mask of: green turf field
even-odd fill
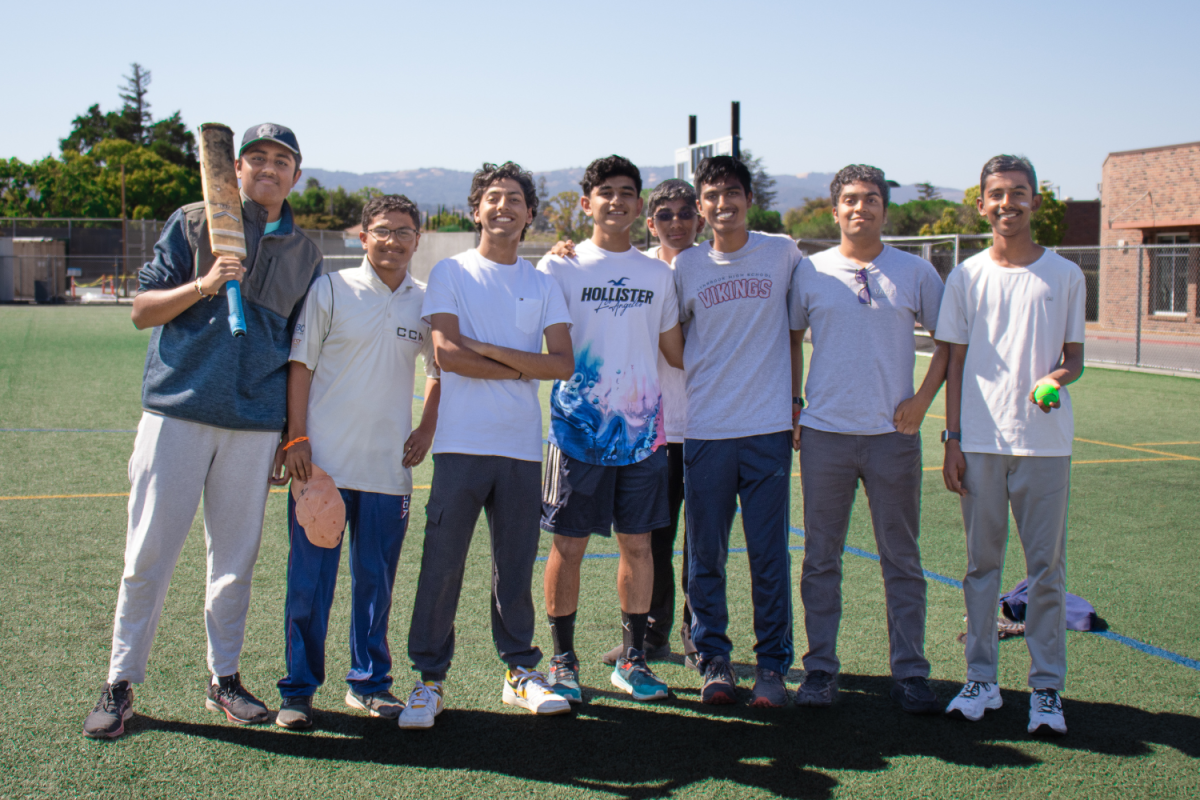
[[[888,699],[886,616],[877,562],[846,554],[841,703],[831,710],[708,708],[698,702],[699,677],[677,663],[656,666],[676,698],[651,707],[613,692],[598,656],[617,641],[616,559],[585,560],[577,643],[589,700],[574,717],[538,718],[500,704],[502,668],[492,647],[488,622],[489,569],[486,535],[476,536],[459,616],[459,647],[447,687],[448,708],[432,731],[413,734],[344,707],[348,599],[340,590],[330,631],[329,682],[317,696],[317,727],[304,734],[269,726],[241,729],[204,710],[203,529],[197,521],[175,574],[145,684],[138,688],[129,734],[113,743],[85,740],[80,729],[104,679],[124,540],[128,455],[140,412],[140,381],[148,333],[133,330],[127,309],[0,307],[0,428],[65,428],[115,432],[0,432],[0,550],[6,587],[0,639],[7,706],[0,743],[1,797],[478,797],[493,796],[702,797],[1200,797],[1200,671],[1093,634],[1069,633],[1068,738],[1034,742],[1026,736],[1028,656],[1020,639],[1001,643],[1004,708],[976,724],[904,715]],[[1091,369],[1073,389],[1077,428],[1069,545],[1068,589],[1090,600],[1118,635],[1200,661],[1197,491],[1200,487],[1200,381]],[[283,604],[287,555],[284,496],[271,494],[241,668],[247,686],[275,708],[283,663]],[[961,580],[966,562],[957,500],[941,487],[938,417],[925,423],[926,470],[922,539],[925,568]],[[948,702],[964,677],[961,591],[930,580],[927,649],[937,690]],[[392,620],[397,695],[410,688],[406,640],[420,555],[425,487],[414,494],[414,523],[402,555]],[[753,661],[746,556],[730,555],[731,634],[744,677]],[[865,503],[853,519],[849,545],[875,553]],[[1009,588],[1024,575],[1019,545],[1012,544],[1004,585]],[[795,637],[799,654],[805,642],[797,590]],[[793,525],[803,526],[798,482],[793,487]],[[416,470],[415,483],[428,488],[432,471],[429,460]],[[802,538],[795,536],[792,571],[798,585]],[[616,545],[597,540],[594,552],[612,552]],[[537,641],[548,650],[549,635],[543,622]]]

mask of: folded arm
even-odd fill
[[[555,323],[546,328],[544,332],[547,353],[538,353],[525,351],[479,341],[461,336],[462,343],[479,356],[499,363],[517,371],[521,377],[539,380],[569,380],[574,373],[574,356],[568,326],[564,323]]]

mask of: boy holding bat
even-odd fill
[[[143,384],[143,412],[129,465],[131,487],[124,572],[117,601],[108,676],[96,706],[84,721],[84,735],[99,738],[119,737],[132,713],[132,684],[143,682],[151,647],[170,579],[203,493],[208,572],[205,612],[209,672],[206,705],[242,725],[268,721],[267,708],[241,685],[238,669],[253,570],[259,549],[269,480],[282,462],[280,435],[285,422],[287,365],[294,321],[310,284],[321,273],[321,252],[295,226],[285,198],[300,177],[300,149],[292,130],[267,123],[247,130],[237,155],[236,174],[241,183],[246,258],[213,255],[204,203],[189,204],[172,215],[155,247],[155,258],[142,269],[131,318],[138,329],[152,328]],[[241,280],[247,331],[243,338],[231,335],[225,300],[215,300],[229,280]],[[205,176],[207,182],[227,180],[227,176]]]
[[[1061,698],[1066,676],[1065,554],[1073,423],[1071,399],[1065,387],[1083,374],[1085,326],[1085,281],[1079,266],[1033,242],[1030,219],[1042,203],[1033,166],[1026,158],[1003,155],[988,160],[982,171],[978,208],[993,228],[994,246],[957,266],[948,277],[936,329],[937,339],[950,344],[946,397],[944,481],[948,489],[960,495],[969,561],[963,583],[967,614],[967,683],[945,711],[952,717],[976,721],[1003,704],[998,685],[998,638],[996,620],[1011,509],[1024,552],[1029,586],[1025,638],[1031,656],[1029,733],[1059,735],[1067,733]]]
[[[360,267],[330,273],[317,281],[304,304],[292,344],[288,386],[287,474],[295,481],[308,482],[314,463],[332,477],[346,508],[350,537],[351,603],[350,643],[351,661],[345,704],[376,717],[395,719],[403,706],[390,692],[392,660],[387,638],[395,573],[408,523],[412,482],[411,467],[422,462],[432,442],[440,391],[429,328],[420,315],[426,287],[414,280],[407,268],[420,240],[418,207],[403,195],[387,195],[370,200],[363,210],[361,240],[367,253]],[[340,560],[341,542],[328,549],[313,543],[297,521],[296,502],[289,495],[289,555],[285,629],[287,674],[278,684],[283,700],[275,722],[285,728],[306,728],[312,725],[313,695],[325,679],[325,641]],[[426,378],[421,425],[412,429],[412,404],[417,354],[424,360]]]

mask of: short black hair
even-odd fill
[[[649,196],[646,206],[646,217],[651,217],[659,207],[671,201],[682,200],[691,205],[695,205],[697,197],[696,192],[692,185],[680,179],[667,179],[654,188]]]
[[[382,195],[371,199],[364,207],[361,216],[362,229],[366,231],[371,221],[377,216],[393,212],[408,214],[412,219],[414,228],[419,231],[421,227],[421,216],[417,205],[404,195]]]
[[[704,184],[714,184],[725,181],[731,177],[736,179],[742,186],[748,197],[753,198],[751,173],[744,163],[734,157],[721,155],[704,158],[697,167],[693,176],[693,180],[697,193],[701,191]]]
[[[596,159],[588,165],[581,181],[581,186],[584,196],[590,195],[592,190],[610,178],[616,176],[622,176],[629,177],[635,184],[636,190],[640,197],[642,189],[642,179],[637,166],[627,159],[617,155],[612,155],[607,157]]]
[[[525,170],[518,164],[508,161],[501,165],[486,162],[473,175],[468,200],[468,206],[473,214],[478,211],[483,195],[490,186],[503,179],[513,179],[521,186],[527,207],[532,211],[532,216],[536,217],[539,203],[532,173]],[[522,230],[521,239],[523,241],[529,224]],[[482,230],[482,225],[476,221],[475,225],[477,232]]]
[[[890,187],[883,171],[875,166],[856,164],[844,167],[836,174],[830,186],[831,198],[835,213],[840,199],[840,195],[845,186],[857,182],[873,184],[878,188],[882,197],[885,210],[890,202]]]
[[[1029,181],[1031,192],[1036,195],[1039,191],[1035,170],[1029,159],[1023,156],[1017,156],[1001,154],[993,157],[987,161],[981,172],[980,185],[980,192],[983,193],[987,177],[1000,172],[1023,172]]]

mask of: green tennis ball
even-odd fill
[[[1036,401],[1040,404],[1049,405],[1060,401],[1058,390],[1052,384],[1041,384],[1036,387],[1034,395]]]

